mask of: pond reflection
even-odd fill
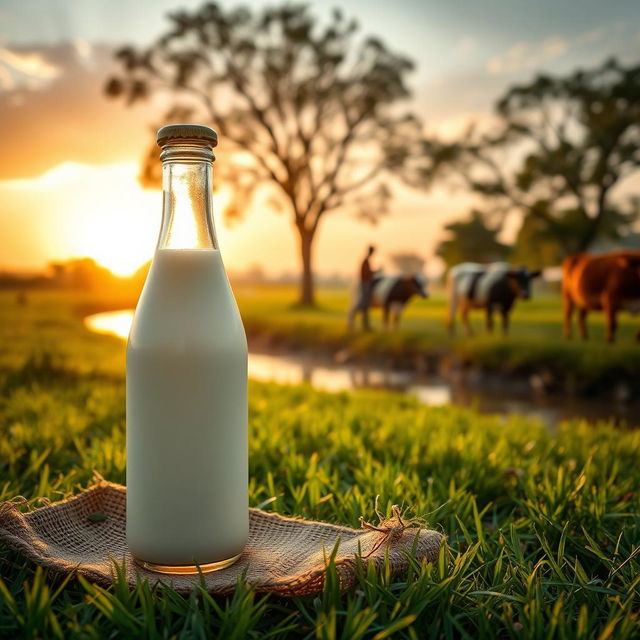
[[[95,314],[85,317],[84,322],[85,326],[91,331],[104,334],[115,335],[126,340],[133,320],[133,310],[121,310],[117,311]]]
[[[414,395],[422,402],[429,405],[445,405],[452,401],[450,386],[444,383],[428,385],[415,385],[415,373],[408,371],[397,371],[358,365],[346,365],[320,364],[315,358],[292,355],[276,355],[251,352],[249,356],[248,368],[250,377],[258,380],[289,384],[308,383],[319,389],[334,392],[363,387],[393,389],[406,391]],[[84,321],[87,328],[93,332],[112,335],[127,339],[133,317],[133,310],[120,310],[120,311],[100,313],[88,316]]]
[[[597,400],[536,393],[526,378],[511,380],[478,372],[462,373],[447,378],[422,374],[412,370],[396,370],[389,367],[376,366],[359,363],[337,364],[329,360],[303,353],[271,354],[250,352],[248,363],[249,377],[257,380],[288,384],[308,383],[319,389],[334,392],[359,388],[373,388],[394,390],[413,396],[421,403],[430,406],[454,405],[466,407],[472,406],[482,412],[509,415],[517,414],[537,418],[551,428],[566,419],[583,418],[589,420],[606,419],[633,424],[640,424],[640,407],[636,404],[627,405],[604,398]],[[132,309],[89,315],[84,321],[87,328],[92,331],[127,338],[133,317]]]

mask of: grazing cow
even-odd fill
[[[588,311],[601,310],[605,312],[607,321],[606,340],[610,343],[614,342],[617,325],[617,311],[627,310],[633,313],[640,312],[640,251],[619,251],[600,255],[579,254],[566,258],[562,265],[563,273],[562,293],[564,309],[564,336],[570,339],[572,332],[572,316],[575,308],[578,312],[578,324],[580,335],[583,340],[587,339],[586,319]],[[640,342],[640,330],[635,337]]]
[[[414,295],[418,295],[424,298],[428,297],[426,277],[421,274],[416,275],[399,275],[393,276],[379,275],[375,276],[372,285],[371,301],[370,306],[374,308],[381,308],[383,312],[383,325],[385,329],[390,327],[394,329],[398,327],[400,315],[405,306]],[[349,312],[348,321],[352,329],[356,312],[363,312],[364,318],[364,310],[359,307],[357,296]],[[369,329],[366,324],[364,329]]]
[[[454,332],[455,316],[459,305],[463,324],[468,335],[472,334],[469,316],[470,309],[484,309],[486,313],[486,324],[488,332],[493,330],[493,311],[499,311],[502,316],[502,327],[504,334],[508,332],[510,310],[517,298],[528,300],[531,296],[531,280],[540,275],[540,271],[530,271],[525,267],[515,268],[503,261],[486,265],[471,263],[462,263],[453,267],[449,272],[447,285],[449,300],[449,308],[447,325],[450,335]]]

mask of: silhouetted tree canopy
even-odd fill
[[[410,275],[421,274],[424,272],[426,261],[422,256],[414,252],[396,252],[390,256],[390,261],[394,269],[403,274]]]
[[[419,184],[423,176],[422,157],[417,147],[421,137],[421,125],[414,116],[398,107],[410,95],[406,82],[413,65],[410,60],[389,50],[379,38],[357,38],[358,25],[336,9],[327,24],[319,25],[304,5],[286,5],[254,12],[246,7],[228,9],[211,2],[194,11],[178,11],[169,15],[170,27],[148,48],[125,47],[116,54],[122,70],[106,84],[106,94],[131,104],[163,94],[170,101],[163,121],[191,120],[211,124],[221,135],[221,177],[235,187],[231,215],[242,213],[257,189],[266,185],[271,203],[288,210],[299,235],[302,267],[300,302],[313,304],[312,246],[319,224],[327,213],[339,210],[355,212],[373,222],[385,211],[390,197],[389,177],[395,174],[411,184]],[[153,147],[142,171],[146,183],[158,182],[158,152]]]
[[[525,264],[532,269],[541,269],[547,266],[557,265],[561,264],[565,254],[557,238],[543,219],[532,215],[525,215],[514,243],[512,259],[515,264]]]
[[[435,252],[445,263],[448,268],[460,263],[468,261],[483,263],[505,260],[510,253],[511,247],[500,242],[497,237],[499,233],[499,227],[493,227],[487,224],[481,211],[473,210],[469,218],[452,222],[444,227],[449,236],[442,240],[437,247]]]
[[[640,65],[625,67],[613,59],[592,70],[575,72],[563,77],[539,76],[529,84],[513,87],[497,102],[495,112],[497,122],[489,133],[472,128],[459,140],[451,144],[430,140],[424,147],[434,155],[434,170],[449,169],[462,178],[469,189],[490,201],[494,213],[503,216],[514,211],[521,214],[529,232],[534,228],[548,240],[556,243],[562,254],[584,251],[599,237],[623,234],[638,214],[638,208],[630,201],[613,200],[615,188],[638,170],[640,163]]]

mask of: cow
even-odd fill
[[[384,275],[379,273],[373,278],[370,307],[375,308],[381,308],[383,313],[383,325],[385,329],[391,328],[396,329],[399,325],[400,314],[413,295],[418,295],[423,298],[428,298],[426,277],[422,274],[412,275]],[[360,297],[356,294],[348,315],[348,328],[353,328],[356,313],[361,312],[363,319],[363,326],[364,330],[369,330],[368,317],[368,308],[363,309],[359,301]]]
[[[486,313],[486,326],[488,331],[493,331],[493,311],[501,312],[503,334],[507,334],[509,326],[509,314],[517,298],[528,300],[531,296],[531,280],[540,275],[540,271],[530,271],[525,267],[516,268],[504,262],[498,262],[487,265],[472,263],[462,263],[455,266],[448,272],[447,287],[449,299],[447,326],[450,335],[454,334],[455,317],[459,305],[462,322],[468,335],[472,335],[472,329],[469,320],[470,309],[484,309]]]
[[[588,338],[586,320],[589,311],[601,310],[605,312],[606,320],[606,339],[608,343],[614,342],[617,325],[617,313],[625,309],[633,313],[640,312],[640,251],[618,251],[599,255],[579,254],[567,257],[562,264],[563,275],[562,286],[562,295],[564,310],[564,335],[568,340],[572,335],[572,319],[574,310],[578,311],[578,325],[580,336],[584,341]],[[635,339],[640,342],[640,330]]]

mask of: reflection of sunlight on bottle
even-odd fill
[[[213,195],[213,213],[215,229],[217,237],[220,247],[223,251],[225,258],[225,263],[229,262],[230,247],[232,244],[228,226],[224,222],[224,218],[226,211],[232,200],[232,196],[231,187],[222,185],[219,189],[215,189]]]
[[[168,234],[170,238],[169,245],[171,249],[189,249],[196,248],[200,245],[199,240],[198,225],[194,224],[194,217],[203,219],[199,212],[194,212],[193,207],[197,202],[191,195],[193,188],[192,179],[193,175],[189,166],[173,165],[171,169],[173,190],[171,207],[174,213],[171,225]],[[169,197],[165,192],[164,197]]]

